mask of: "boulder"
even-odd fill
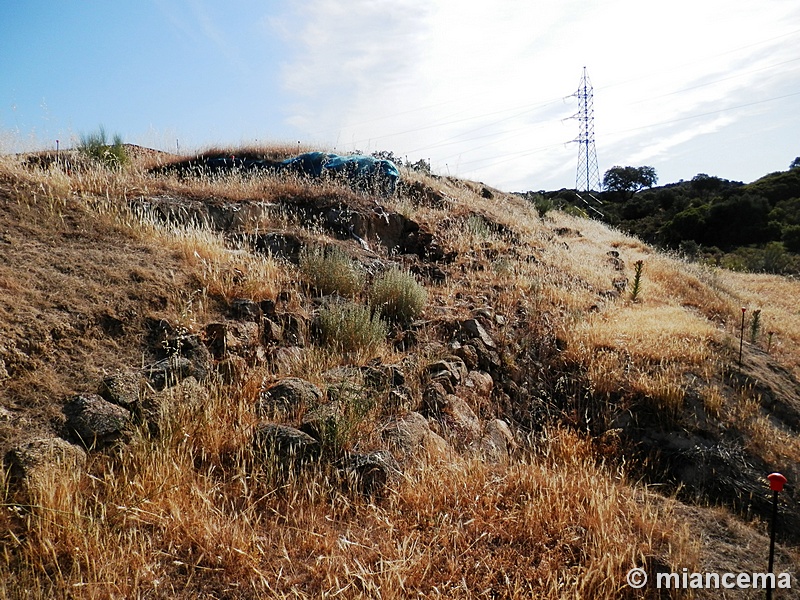
[[[324,397],[322,392],[315,384],[299,378],[286,378],[275,383],[261,393],[256,409],[260,415],[270,418],[280,415],[290,419],[295,418],[304,410],[318,406],[323,403]]]
[[[250,321],[228,321],[208,324],[205,328],[206,342],[209,350],[214,358],[220,359],[232,354],[243,356],[251,354],[259,339],[259,329],[258,324]]]
[[[284,473],[289,469],[295,469],[303,466],[318,459],[320,454],[320,443],[309,435],[299,430],[288,426],[271,423],[261,423],[256,428],[253,435],[253,448],[257,457],[265,461],[266,466],[274,466]]]
[[[241,298],[236,298],[231,303],[231,312],[235,320],[246,321],[251,321],[257,323],[261,322],[262,312],[260,305],[252,300]]]
[[[385,450],[380,450],[362,454],[348,454],[342,461],[340,471],[344,476],[348,489],[357,493],[374,498],[380,498],[385,496],[388,486],[399,479],[402,473],[399,465],[391,453]]]
[[[98,392],[101,397],[110,402],[133,412],[137,410],[139,405],[141,394],[143,390],[143,382],[142,373],[127,371],[118,373],[105,377],[101,382]]]
[[[132,424],[131,419],[131,413],[123,407],[110,403],[98,395],[77,395],[63,407],[63,412],[66,417],[66,427],[68,432],[78,440],[81,444],[90,449],[103,447],[125,438],[129,432]]]
[[[427,366],[426,370],[431,381],[440,381],[450,392],[454,391],[455,387],[464,382],[468,372],[465,364],[463,360],[456,356],[452,356],[439,360]],[[447,383],[442,383],[443,379]]]
[[[11,449],[8,455],[12,475],[16,478],[31,481],[40,480],[46,477],[47,471],[54,468],[61,470],[66,473],[77,473],[82,471],[85,466],[87,457],[85,451],[61,438],[54,437],[32,439]]]
[[[417,412],[410,412],[400,417],[395,417],[382,427],[382,439],[394,453],[404,461],[415,459],[430,460],[446,459],[452,451],[448,443],[431,429],[428,422],[423,415]]]
[[[484,434],[480,441],[479,448],[484,457],[487,461],[501,463],[507,461],[512,453],[517,447],[516,442],[509,426],[504,420],[497,419],[488,422],[485,429]]]
[[[497,346],[492,338],[477,319],[469,319],[462,323],[462,327],[461,327],[463,335],[467,338],[477,338],[488,348],[493,349]]]

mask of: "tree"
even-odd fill
[[[692,192],[704,198],[708,197],[710,193],[719,191],[723,185],[723,180],[717,177],[710,176],[704,173],[700,173],[693,177],[690,184]]]
[[[621,193],[625,195],[632,195],[643,189],[652,187],[657,181],[657,175],[654,168],[649,166],[636,167],[628,166],[623,167],[619,166],[615,166],[604,173],[603,185],[604,189],[608,191]]]

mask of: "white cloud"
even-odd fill
[[[601,168],[629,159],[667,161],[676,150],[696,139],[736,125],[741,111],[717,112],[774,94],[792,78],[800,19],[800,10],[793,1],[779,0],[756,4],[742,0],[645,4],[638,0],[539,2],[505,0],[494,4],[448,0],[407,0],[396,2],[313,0],[297,13],[303,24],[290,37],[294,54],[284,68],[284,85],[296,98],[289,119],[309,140],[346,150],[388,149],[412,159],[430,158],[436,168],[477,178],[502,187],[540,187],[572,184],[577,147],[564,144],[578,135],[577,122],[562,120],[576,112],[577,105],[561,99],[576,90],[585,64],[595,88],[597,145]],[[687,118],[709,112],[706,119]],[[671,122],[673,127],[653,126]]]

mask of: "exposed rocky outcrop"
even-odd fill
[[[259,414],[265,417],[272,418],[279,415],[288,420],[296,419],[300,414],[310,408],[318,406],[323,402],[324,396],[319,387],[312,383],[299,378],[285,378],[273,384],[261,393],[256,409]]]
[[[264,467],[268,469],[273,468],[284,474],[291,471],[295,471],[319,459],[321,448],[319,442],[309,435],[297,429],[284,425],[273,423],[260,423],[254,431],[252,445],[256,456]]]
[[[380,498],[385,496],[388,487],[399,480],[402,473],[400,466],[391,454],[383,449],[363,454],[348,454],[341,462],[340,469],[346,482],[348,489],[373,498]]]
[[[110,403],[98,395],[77,395],[64,406],[63,412],[66,418],[65,426],[67,435],[88,449],[101,448],[124,439],[129,435],[132,422],[130,411],[120,406]]]
[[[388,421],[382,428],[381,437],[388,447],[401,461],[405,462],[417,460],[428,461],[444,460],[450,457],[454,452],[450,445],[440,436],[432,430],[428,422],[423,415],[417,412],[410,412],[406,414],[395,417]]]
[[[45,483],[48,477],[52,476],[54,468],[57,476],[83,473],[87,457],[83,449],[59,437],[39,437],[13,447],[7,456],[11,469],[11,476],[25,480],[34,485],[38,482]]]

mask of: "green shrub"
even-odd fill
[[[377,404],[374,392],[366,387],[361,377],[355,378],[347,377],[328,387],[327,393],[332,400],[327,406],[333,408],[329,412],[328,418],[322,419],[318,426],[318,432],[323,454],[335,460],[342,456],[355,440],[358,428]]]
[[[353,297],[365,286],[365,275],[359,264],[348,257],[343,251],[336,247],[330,247],[326,249],[318,248],[304,248],[300,255],[300,268],[306,282],[321,295],[328,295],[337,294],[344,297]]]
[[[422,311],[427,301],[427,292],[411,273],[396,268],[392,268],[374,281],[370,295],[370,303],[384,315],[388,320],[403,323],[412,322]]]
[[[115,134],[111,143],[109,143],[107,137],[105,129],[101,126],[97,132],[81,135],[78,150],[89,157],[99,161],[109,167],[118,168],[128,162],[128,156],[121,137],[119,134]]]
[[[319,337],[322,344],[349,357],[372,357],[378,349],[385,341],[388,331],[387,324],[367,306],[351,302],[333,303],[324,307],[319,311],[317,322]]]

